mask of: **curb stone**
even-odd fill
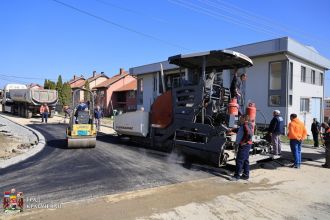
[[[38,143],[37,145],[33,145],[35,146],[30,150],[24,153],[11,158],[3,161],[0,161],[0,169],[2,169],[13,165],[23,161],[35,155],[45,148],[46,142],[45,137],[39,132],[34,129],[31,128],[20,124],[8,118],[1,115],[0,116],[0,117],[4,118],[24,128],[29,130],[37,137]]]

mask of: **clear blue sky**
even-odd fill
[[[266,1],[254,0],[235,0],[231,1],[215,0],[103,0],[58,0],[85,12],[79,12],[75,9],[64,6],[52,0],[0,0],[0,7],[0,61],[0,88],[10,82],[34,82],[43,84],[44,78],[56,79],[59,73],[66,80],[70,79],[74,74],[90,76],[93,70],[105,72],[109,76],[116,74],[121,67],[128,69],[132,67],[165,60],[170,56],[175,54],[226,48],[284,36],[288,36],[304,44],[313,46],[324,56],[330,59],[330,31],[329,27],[330,15],[330,0],[270,0]],[[330,76],[326,75],[326,96],[330,96]]]

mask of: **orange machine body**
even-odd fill
[[[167,91],[156,99],[153,104],[151,108],[151,126],[157,128],[165,128],[171,124],[173,119],[173,112],[172,95],[171,91]]]

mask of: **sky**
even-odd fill
[[[70,79],[75,75],[91,76],[93,71],[104,72],[109,76],[117,74],[120,68],[128,69],[133,67],[165,60],[172,55],[227,48],[255,42],[288,36],[303,44],[313,46],[322,55],[330,59],[330,30],[329,26],[330,16],[330,0],[270,0],[266,1],[254,0],[234,0],[230,1],[218,0],[66,0],[0,0],[0,88],[9,83],[36,83],[43,84],[45,78],[56,81],[59,73],[65,81]],[[330,97],[330,78],[328,70],[325,79],[325,95]]]

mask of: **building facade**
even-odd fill
[[[329,122],[330,120],[330,98],[328,97],[326,98],[324,98],[324,120],[325,122]]]
[[[324,80],[325,73],[330,67],[330,60],[322,56],[313,48],[303,45],[288,37],[285,37],[276,39],[230,48],[230,50],[236,51],[248,56],[253,60],[254,65],[249,68],[240,69],[238,73],[247,73],[248,77],[246,85],[245,103],[254,102],[258,109],[256,122],[262,124],[268,124],[272,118],[272,112],[276,109],[280,110],[286,125],[290,122],[289,115],[295,112],[305,124],[307,128],[310,128],[313,117],[323,122]],[[137,88],[137,108],[144,107],[145,111],[149,111],[151,105],[157,96],[161,93],[160,88],[161,79],[160,74],[160,62],[147,65],[131,68],[130,73],[137,76],[138,81]],[[178,67],[163,60],[161,63],[163,65],[166,87],[173,87],[178,86],[180,79],[180,72]],[[224,86],[229,88],[231,82],[232,70],[223,70],[221,74],[223,79]]]
[[[124,112],[129,111],[136,110],[136,79],[123,69],[120,69],[120,72],[116,75],[95,86],[94,89],[96,93],[96,104],[100,106],[103,110],[106,115],[112,115],[114,109]]]

